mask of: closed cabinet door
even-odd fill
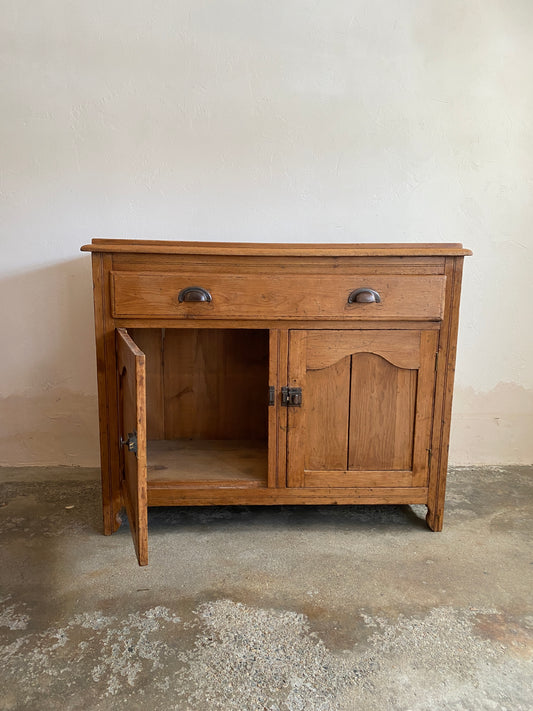
[[[438,344],[438,332],[433,330],[292,330],[289,337],[289,386],[301,389],[301,405],[288,407],[288,487],[427,487],[435,378],[435,362]]]

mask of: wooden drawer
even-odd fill
[[[294,319],[389,320],[441,320],[443,315],[446,276],[442,275],[385,275],[359,274],[355,275],[282,273],[278,274],[219,274],[209,270],[192,270],[182,273],[128,272],[111,272],[112,306],[113,316],[117,318],[138,317],[189,319],[240,319],[261,320]],[[180,303],[178,296],[184,288],[201,287],[209,292],[212,301]],[[353,291],[364,288],[373,289],[379,296],[380,302],[348,304],[348,297]]]

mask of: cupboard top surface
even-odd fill
[[[404,256],[468,256],[473,253],[458,243],[343,243],[339,244],[279,243],[245,243],[149,240],[109,239],[93,239],[91,243],[82,246],[80,251],[112,253],[224,255],[241,256],[367,256],[371,257]]]

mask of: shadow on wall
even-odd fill
[[[89,258],[81,257],[4,279],[0,283],[0,303],[7,305],[1,317],[4,346],[0,379],[0,466],[46,465],[99,466],[97,401],[91,266]]]

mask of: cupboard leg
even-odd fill
[[[430,509],[428,506],[428,511],[426,517],[426,522],[431,531],[438,532],[442,531],[443,525],[443,516],[444,512],[443,507],[439,507],[435,509]]]

